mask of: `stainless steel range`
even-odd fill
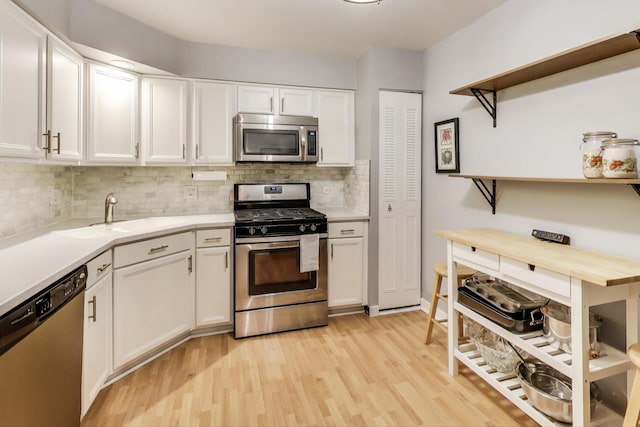
[[[235,184],[234,191],[235,231],[236,237],[235,252],[235,337],[237,338],[311,327],[328,325],[327,282],[327,220],[325,215],[310,208],[310,184],[295,183],[290,184]]]

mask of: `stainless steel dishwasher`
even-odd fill
[[[81,406],[81,389],[84,297],[87,274],[86,266],[82,266],[67,275],[33,297],[22,303],[0,318],[0,426],[76,426],[80,424]]]

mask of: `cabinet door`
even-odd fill
[[[139,116],[138,112],[139,80],[138,75],[107,67],[89,64],[88,122],[88,160],[92,162],[119,163],[137,163],[139,157],[138,128]]]
[[[355,153],[355,129],[354,94],[350,92],[326,91],[317,93],[318,133],[320,152],[319,166],[353,166]]]
[[[145,163],[153,163],[174,164],[187,162],[187,80],[177,80],[150,78],[144,78],[142,82],[141,127],[141,139],[145,154]]]
[[[363,304],[363,255],[364,251],[363,238],[353,238],[329,239],[328,290],[328,303],[329,307]]]
[[[194,321],[194,275],[191,271],[193,249],[115,270],[113,286],[114,369],[117,369],[139,356],[148,353],[169,340],[192,329]]]
[[[380,177],[378,190],[379,198],[378,208],[379,218],[378,232],[380,241],[378,266],[379,304],[381,309],[415,305],[420,303],[420,269],[421,186],[421,94],[381,91],[380,98],[379,158],[380,162],[378,173]]]
[[[44,123],[43,98],[44,100],[45,74],[46,35],[40,26],[10,1],[3,1],[0,5],[0,155],[27,158],[43,158],[41,146]]]
[[[314,116],[315,108],[314,92],[312,90],[285,88],[279,88],[279,95],[280,101],[279,110],[281,115]]]
[[[50,36],[48,42],[47,99],[47,127],[46,132],[50,132],[46,138],[47,150],[47,156],[52,159],[60,159],[81,160],[83,153],[83,122],[82,118],[83,112],[82,108],[83,98],[83,58],[61,42]]]
[[[112,274],[109,272],[85,292],[85,308],[83,346],[82,385],[82,417],[86,413],[111,371],[112,339]]]
[[[274,87],[260,86],[238,86],[238,112],[245,113],[274,114],[275,112],[274,99],[276,95],[276,91]]]
[[[230,247],[214,247],[197,249],[196,270],[196,326],[204,326],[231,323],[231,300]]]
[[[233,117],[236,113],[236,86],[231,84],[203,82],[199,81],[193,83],[193,124],[194,152],[195,162],[201,164],[229,165],[233,164],[233,142],[232,137],[233,127],[232,123]]]

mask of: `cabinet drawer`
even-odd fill
[[[328,238],[353,237],[360,237],[364,235],[364,222],[338,222],[334,223],[328,223]]]
[[[116,247],[114,250],[114,268],[118,268],[136,263],[153,259],[190,249],[194,246],[194,232],[183,233],[155,238],[131,244]]]
[[[105,276],[112,271],[112,263],[113,259],[111,250],[108,250],[99,255],[87,263],[88,277],[87,276],[86,288],[89,289],[93,285],[100,279]]]
[[[221,229],[199,230],[196,233],[196,246],[200,247],[229,246],[231,239],[231,230],[228,228],[223,228]]]
[[[500,257],[499,255],[488,252],[463,244],[453,242],[453,254],[458,258],[469,261],[483,267],[497,271],[500,267]]]
[[[541,268],[522,262],[509,259],[503,257],[501,261],[501,272],[506,276],[521,280],[537,287],[565,297],[570,297],[570,277],[565,275]]]

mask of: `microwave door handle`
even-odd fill
[[[306,130],[307,129],[303,128],[300,131],[300,151],[302,160],[306,160],[307,156],[307,148],[306,150],[307,144],[307,137]]]

